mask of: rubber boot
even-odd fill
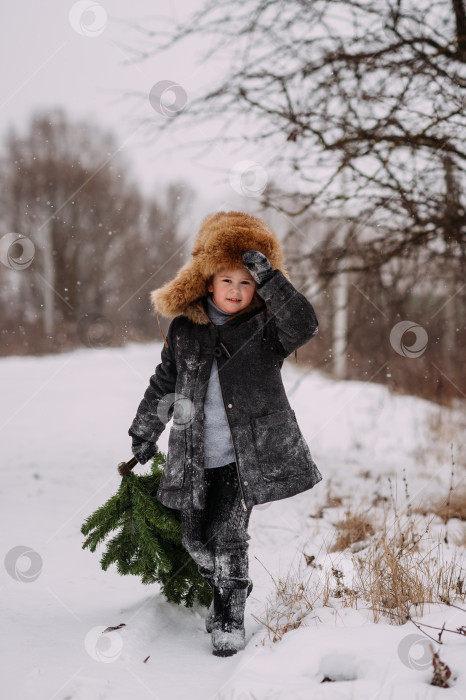
[[[215,594],[208,611],[205,621],[205,627],[207,632],[211,633],[214,627],[218,627],[221,623],[221,617],[222,611],[218,604],[219,600],[217,596],[217,608],[215,605],[216,599]],[[248,598],[253,588],[253,583],[251,579],[249,579],[249,583],[247,589],[247,596]]]
[[[213,655],[218,656],[225,657],[233,655],[245,647],[245,640],[244,615],[247,595],[247,590],[244,588],[240,589],[236,588],[231,589],[225,588],[214,588],[214,609],[220,611],[218,617],[219,621],[218,625],[213,626],[211,639],[212,643]]]

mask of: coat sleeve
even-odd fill
[[[159,437],[165,428],[173,413],[174,407],[173,395],[175,390],[177,375],[177,369],[175,355],[173,351],[174,345],[174,327],[176,320],[175,318],[170,325],[167,335],[168,349],[164,344],[161,355],[161,362],[156,368],[154,373],[151,377],[143,398],[139,405],[136,415],[128,431],[130,436],[135,436],[156,443]]]
[[[318,321],[313,307],[306,297],[299,292],[295,288],[279,270],[275,270],[273,276],[261,286],[257,288],[257,292],[266,304],[268,316],[276,337],[278,350],[283,358],[287,357],[295,350],[306,343],[318,332]]]

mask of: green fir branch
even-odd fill
[[[82,547],[94,552],[99,544],[106,544],[100,560],[101,567],[105,572],[111,564],[115,564],[119,575],[135,575],[140,577],[143,584],[160,584],[161,591],[169,601],[191,607],[197,600],[201,605],[210,606],[212,592],[206,581],[199,573],[197,566],[182,545],[181,512],[166,507],[156,499],[165,463],[165,455],[159,451],[153,459],[150,473],[141,475],[130,473],[124,476],[117,492],[83,522],[81,531],[86,537]]]

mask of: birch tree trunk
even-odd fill
[[[337,273],[334,279],[334,306],[333,329],[333,347],[334,373],[337,378],[342,379],[347,379],[347,350],[348,340],[347,336],[348,328],[348,273],[345,272],[346,260],[346,256],[340,256],[337,265]],[[341,188],[342,194],[341,217],[342,220],[337,230],[335,238],[335,243],[339,250],[343,248],[347,231],[346,210],[345,201],[346,203],[347,186],[346,171],[343,167],[341,174]]]
[[[55,275],[53,255],[52,221],[47,222],[42,231],[42,263],[43,275],[40,275],[42,284],[43,302],[43,323],[44,333],[47,337],[53,335],[55,327],[54,292],[55,280]]]

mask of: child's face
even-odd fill
[[[231,269],[224,268],[214,274],[213,284],[208,285],[208,291],[213,293],[213,300],[218,307],[222,310],[229,313],[234,313],[247,307],[250,303],[253,297],[256,285],[254,280],[247,269],[243,268]]]

